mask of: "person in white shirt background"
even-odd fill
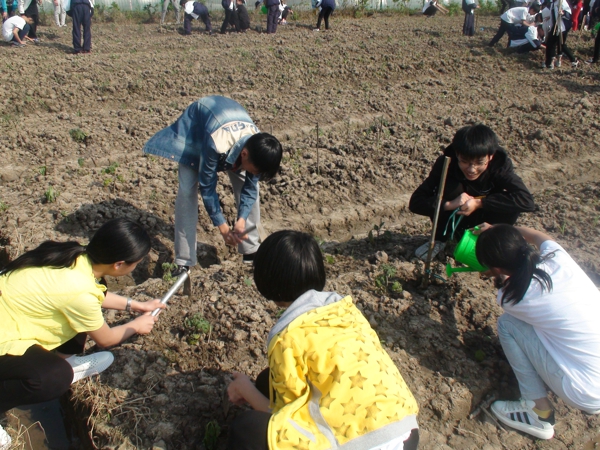
[[[501,15],[501,22],[498,31],[488,45],[492,47],[500,40],[510,27],[520,25],[530,26],[534,25],[534,17],[540,10],[540,5],[535,2],[528,7],[516,7],[510,9]]]
[[[27,35],[29,31],[30,27],[33,22],[32,18],[23,14],[21,15],[13,16],[4,21],[2,28],[2,37],[5,42],[12,42],[16,46],[20,47],[24,46],[26,41],[33,41]]]

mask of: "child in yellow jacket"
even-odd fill
[[[229,399],[237,405],[248,403],[255,409],[239,415],[230,427],[228,449],[298,449],[317,450],[347,445],[354,449],[415,450],[418,444],[417,403],[394,363],[382,347],[377,335],[349,296],[343,297],[333,292],[322,292],[326,280],[322,254],[317,243],[309,234],[293,231],[278,231],[262,242],[254,260],[254,279],[260,293],[287,310],[278,320],[268,337],[269,368],[262,372],[254,383],[245,375],[234,373],[234,379],[228,387]]]

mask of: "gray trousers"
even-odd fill
[[[164,0],[163,5],[162,11],[161,22],[159,23],[163,24],[164,23],[168,8],[170,2],[172,2],[175,9],[176,22],[178,25],[181,21],[180,16],[180,5],[178,0]]]
[[[175,205],[175,259],[173,263],[190,267],[197,265],[197,256],[196,252],[197,246],[196,235],[198,219],[198,170],[185,165],[179,164],[178,172],[179,184]],[[260,197],[259,192],[257,198],[246,221],[246,228],[257,225],[256,229],[248,234],[248,239],[242,243],[238,245],[238,252],[242,254],[251,254],[256,252],[260,244],[259,228],[260,222]],[[240,195],[245,179],[245,171],[238,173],[227,171],[232,184],[236,208],[239,204]]]

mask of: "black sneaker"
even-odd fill
[[[189,266],[177,265],[177,267],[175,269],[171,270],[171,277],[174,278],[178,278],[182,273],[190,271],[189,270]]]
[[[253,264],[254,258],[256,254],[256,251],[255,253],[249,254],[244,254],[243,257],[243,263],[246,264]]]

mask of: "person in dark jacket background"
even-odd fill
[[[445,156],[451,157],[446,180],[435,238],[440,244],[436,246],[441,251],[442,245],[452,234],[452,224],[447,225],[454,211],[456,218],[455,223],[462,217],[454,232],[455,238],[459,240],[465,230],[485,222],[492,224],[503,223],[514,225],[521,212],[532,212],[535,207],[533,197],[521,179],[514,171],[513,165],[505,150],[500,147],[496,134],[487,126],[480,124],[461,128],[456,133],[451,144],[435,162],[429,175],[410,197],[409,208],[413,213],[430,217],[433,222],[435,211],[435,204]],[[415,253],[420,256],[419,248]]]
[[[278,23],[279,15],[279,0],[266,0],[265,5],[268,11],[267,18],[267,33],[272,34],[276,33]]]
[[[220,33],[225,34],[227,29],[229,25],[232,25],[235,31],[238,32],[239,30],[239,25],[237,21],[237,17],[235,7],[235,0],[222,0],[222,6],[224,9],[225,15],[224,20],[221,27]]]
[[[315,6],[321,8],[318,19],[316,27],[313,31],[320,31],[321,22],[324,18],[325,25],[325,29],[328,30],[329,28],[329,18],[335,9],[336,5],[335,0],[318,0]]]
[[[237,8],[236,7],[237,22],[239,25],[239,32],[246,32],[250,27],[250,20],[248,12],[244,4],[244,0],[236,0],[236,4]]]

